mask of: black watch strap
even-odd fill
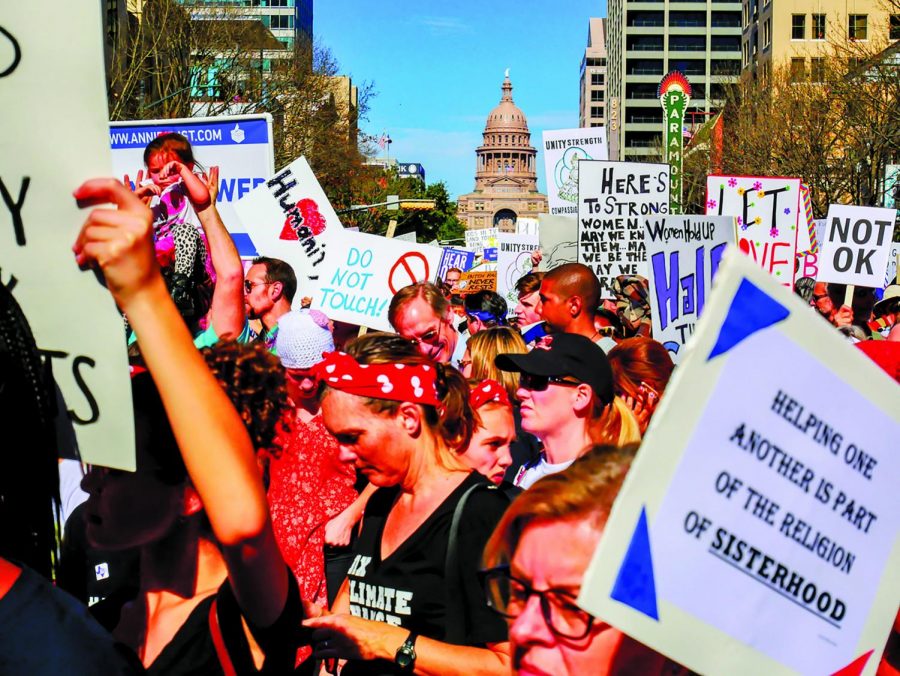
[[[402,645],[396,650],[394,661],[403,671],[412,673],[417,655],[415,649],[415,643],[419,633],[412,631]]]

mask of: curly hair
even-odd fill
[[[265,451],[277,456],[280,450],[275,443],[289,408],[284,371],[276,357],[260,344],[242,344],[227,340],[201,351],[209,367],[230,398],[245,424],[257,451]]]

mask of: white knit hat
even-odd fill
[[[291,311],[280,317],[275,342],[276,351],[284,367],[304,369],[310,368],[322,360],[322,353],[334,351],[335,347],[331,332],[316,322],[309,312],[302,311]]]

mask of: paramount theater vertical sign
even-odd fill
[[[677,71],[673,71],[664,77],[659,86],[658,93],[664,113],[664,130],[663,137],[665,162],[670,165],[670,214],[682,214],[682,176],[683,154],[683,126],[686,109],[690,99],[691,87],[685,75]]]

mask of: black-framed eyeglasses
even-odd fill
[[[254,287],[259,286],[264,286],[272,284],[272,282],[252,282],[249,280],[244,280],[244,290],[247,295],[252,292]]]
[[[520,387],[533,391],[546,391],[550,384],[554,384],[572,387],[578,386],[582,382],[566,377],[544,376],[521,372],[519,378]]]
[[[536,590],[527,583],[511,575],[509,565],[502,565],[489,569],[480,571],[479,576],[486,592],[488,607],[508,619],[517,619],[525,608],[531,596],[537,595],[544,620],[551,631],[559,637],[572,640],[579,640],[584,638],[590,633],[594,620],[592,615],[578,606],[576,595],[568,591],[554,589]]]
[[[409,338],[410,341],[417,345],[423,343],[434,346],[436,344],[440,341],[444,322],[440,322],[436,328],[431,328],[422,335],[418,337]]]

